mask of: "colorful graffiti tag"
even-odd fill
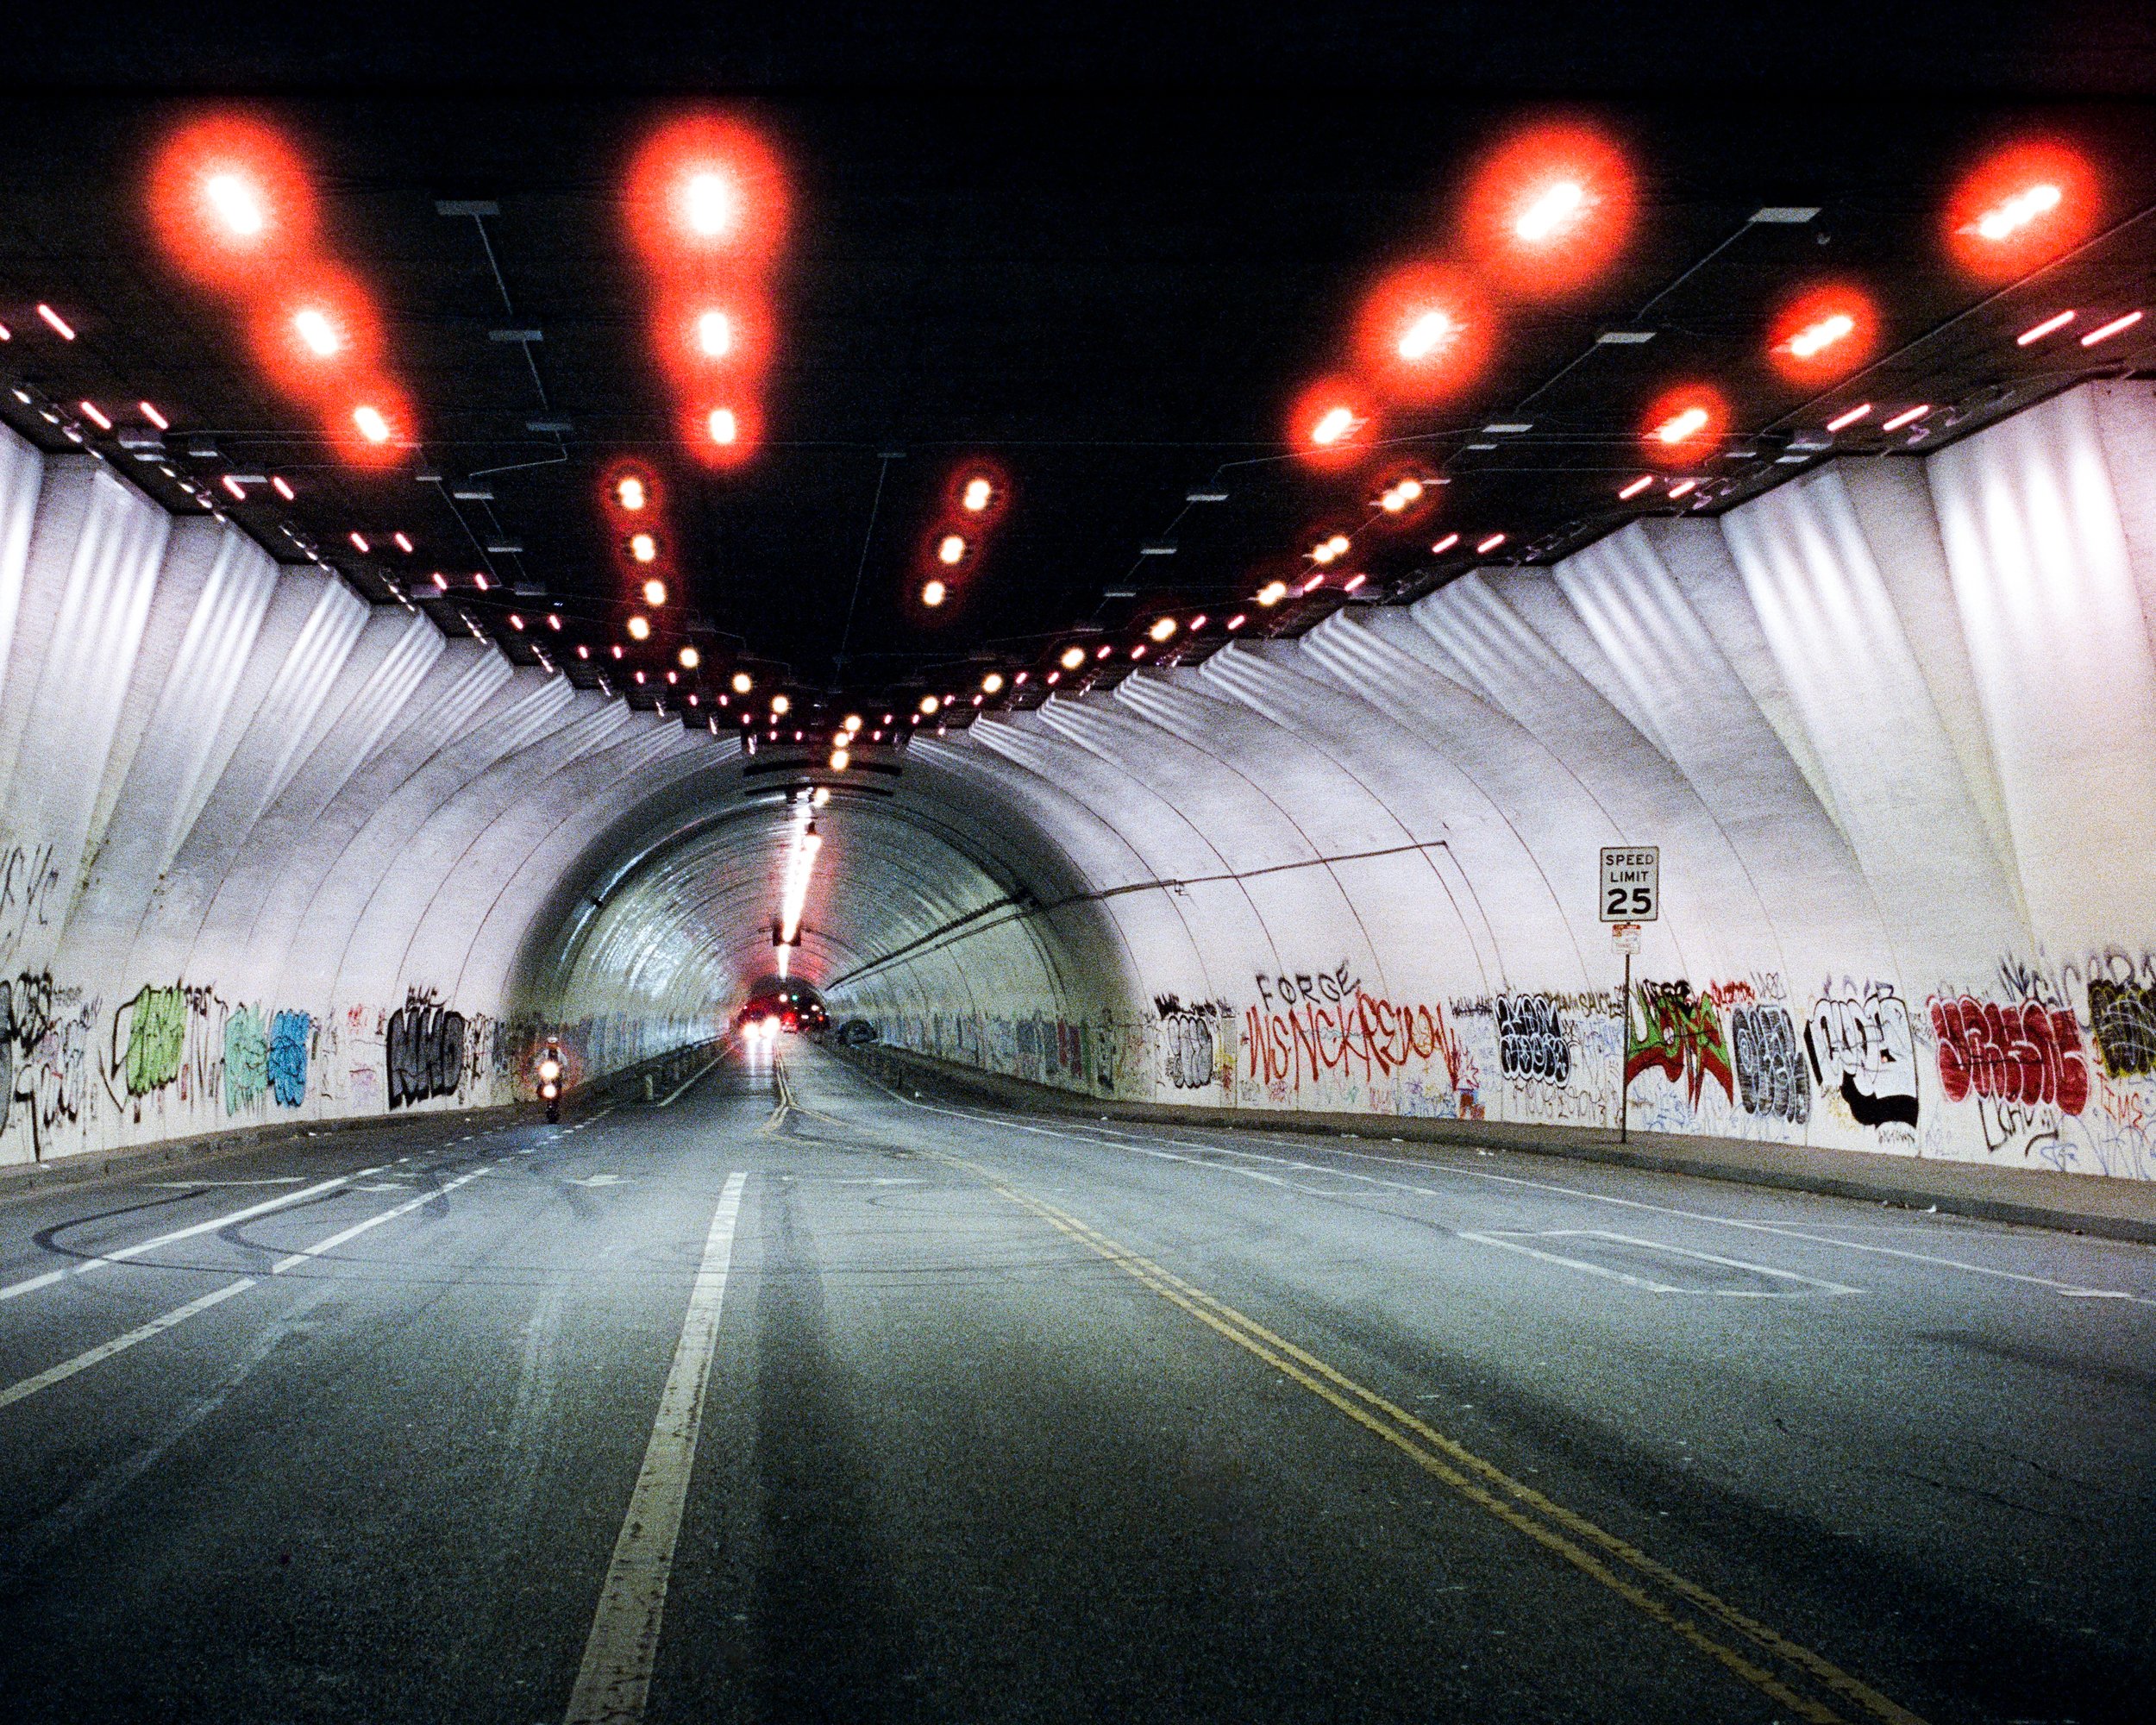
[[[1710,996],[1695,994],[1688,980],[1669,982],[1642,981],[1635,985],[1633,1001],[1628,1002],[1624,1078],[1627,1088],[1641,1074],[1658,1070],[1673,1084],[1682,1083],[1689,1107],[1696,1112],[1707,1081],[1713,1080],[1729,1101],[1734,1101],[1732,1061],[1720,1010]]]

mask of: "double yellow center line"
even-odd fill
[[[1924,1725],[1915,1716],[1813,1651],[1791,1640],[1607,1530],[1509,1475],[1333,1366],[1058,1207],[1013,1185],[994,1170],[959,1157],[933,1151],[922,1153],[981,1178],[997,1194],[1084,1246],[1387,1443],[1454,1492],[1585,1574],[1736,1676],[1813,1725],[1852,1725],[1849,1716],[1790,1684],[1805,1681],[1864,1717],[1889,1725]]]

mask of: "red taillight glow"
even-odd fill
[[[354,410],[352,416],[353,423],[369,443],[378,445],[385,443],[392,436],[391,427],[384,413],[379,409],[370,405],[362,405]]]

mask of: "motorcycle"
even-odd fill
[[[558,1124],[561,1117],[560,1105],[561,1063],[551,1051],[541,1061],[538,1070],[540,1095],[546,1104],[545,1118],[548,1124]]]

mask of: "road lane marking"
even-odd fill
[[[377,1166],[317,1183],[202,1222],[167,1233],[135,1245],[91,1255],[70,1266],[0,1288],[1,1302],[53,1283],[69,1275],[82,1275],[104,1265],[127,1261],[169,1245],[219,1229],[317,1196],[382,1170]]]
[[[193,1190],[216,1188],[244,1188],[300,1184],[305,1176],[266,1177],[253,1179],[150,1182],[144,1184],[157,1189]]]
[[[491,1164],[477,1169],[360,1222],[333,1233],[307,1247],[297,1250],[272,1264],[270,1274],[279,1275],[331,1251],[372,1229],[418,1208],[490,1171]]]
[[[1108,1237],[1070,1213],[1018,1188],[993,1169],[933,1150],[924,1154],[983,1179],[998,1195],[1047,1222],[1397,1449],[1451,1489],[1590,1577],[1735,1675],[1814,1725],[1848,1725],[1840,1714],[1795,1689],[1739,1650],[1714,1637],[1639,1582],[1618,1572],[1606,1559],[1623,1565],[1704,1615],[1734,1631],[1885,1725],[1923,1725],[1920,1718],[1809,1649],[1793,1641],[1585,1518],[1511,1477],[1408,1412],[1238,1311]]]
[[[674,1554],[696,1451],[710,1367],[714,1354],[737,1217],[747,1173],[730,1172],[719,1196],[649,1443],[602,1590],[564,1725],[635,1725],[644,1715]]]
[[[1647,1291],[1672,1294],[1696,1294],[1730,1298],[1786,1298],[1793,1295],[1759,1289],[1701,1289],[1664,1283],[1598,1264],[1529,1245],[1528,1240],[1598,1239],[1626,1245],[1645,1251],[1733,1269],[1831,1295],[1854,1295],[1863,1289],[1761,1264],[1599,1229],[1457,1231],[1457,1238],[1490,1245],[1545,1262],[1614,1280]]]
[[[257,1284],[254,1277],[239,1279],[169,1311],[140,1327],[0,1390],[0,1408],[10,1406],[179,1325],[189,1319]]]
[[[183,1305],[145,1324],[0,1391],[0,1408],[21,1401],[167,1330],[193,1315],[257,1284],[258,1278],[246,1276]],[[408,1213],[489,1171],[492,1164],[472,1171],[406,1202],[343,1229],[273,1263],[268,1274],[279,1276],[380,1225]]]
[[[2146,1306],[2156,1305],[2156,1298],[2124,1290],[2097,1289],[2025,1272],[2017,1272],[1934,1254],[1819,1235],[1793,1225],[1731,1217],[1579,1189],[1557,1182],[1463,1167],[1434,1159],[1397,1157],[1326,1145],[1330,1154],[1572,1197],[1601,1204],[1944,1268],[2019,1284],[2040,1287],[2069,1298],[2110,1300]],[[912,1107],[1006,1129],[1135,1151],[1168,1160],[1186,1160],[1224,1172],[1240,1172],[1216,1163],[1169,1156],[1137,1142],[1139,1133],[1087,1127],[1082,1131],[1037,1126],[918,1101],[870,1078],[886,1094]],[[1351,1176],[1351,1171],[1232,1146],[1153,1136],[1155,1140],[1221,1157],[1238,1157],[1288,1167]],[[1377,1182],[1397,1189],[1438,1196],[1432,1189]],[[1530,1145],[1510,1153],[1537,1155]]]

